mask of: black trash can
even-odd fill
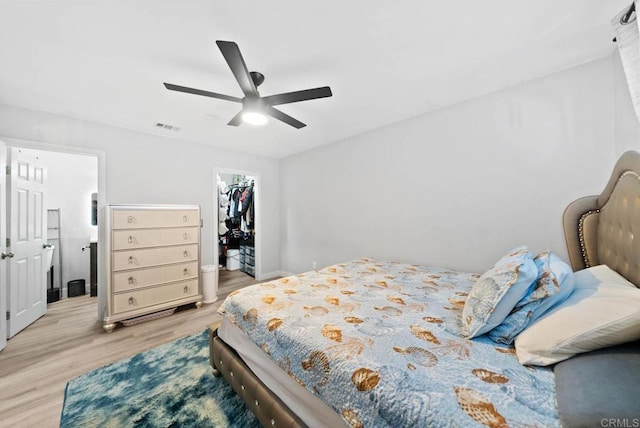
[[[57,287],[53,288],[51,288],[47,289],[47,303],[51,303],[56,302],[60,300],[60,289]]]
[[[82,295],[85,295],[86,291],[85,290],[85,279],[76,279],[78,280],[73,280],[68,282],[68,297],[74,297]]]

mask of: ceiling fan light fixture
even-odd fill
[[[182,86],[164,82],[164,86],[169,90],[220,99],[242,104],[242,109],[226,124],[237,127],[243,123],[260,126],[266,124],[269,116],[298,129],[305,127],[304,123],[273,107],[275,106],[333,96],[331,90],[328,86],[283,93],[262,97],[257,88],[264,80],[264,74],[257,72],[249,72],[243,57],[236,43],[231,41],[216,40],[216,43],[233,74],[245,97],[241,98],[213,92]]]
[[[243,122],[256,126],[260,126],[266,124],[268,120],[266,115],[258,111],[247,111],[242,114],[242,118]]]

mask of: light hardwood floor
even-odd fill
[[[66,383],[71,379],[101,366],[123,359],[184,336],[202,331],[220,318],[215,312],[229,292],[257,282],[252,278],[238,271],[222,271],[220,273],[220,287],[217,301],[196,310],[192,305],[167,317],[128,327],[119,327],[110,334],[106,334],[97,318],[97,299],[86,296],[75,297],[49,304],[46,315],[8,341],[6,348],[0,352],[0,427],[58,427]]]

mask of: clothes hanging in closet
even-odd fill
[[[253,182],[236,185],[231,185],[227,194],[229,202],[227,213],[226,226],[229,230],[228,234],[228,247],[232,249],[239,248],[241,241],[253,240],[254,222],[254,209]]]
[[[254,181],[245,178],[243,182],[229,185],[222,181],[218,183],[219,199],[219,225],[218,229],[219,235],[218,242],[220,246],[220,258],[219,262],[221,266],[225,265],[227,250],[232,250],[239,249],[241,245],[250,246],[254,245],[255,210]]]
[[[250,233],[254,229],[253,220],[253,186],[251,185],[243,190],[241,197],[242,210],[241,211],[241,228],[242,232],[246,233]]]

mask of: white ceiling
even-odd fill
[[[277,158],[341,139],[611,54],[615,46],[609,20],[632,1],[628,0],[468,0],[446,1],[404,0],[331,0],[312,2],[296,0],[173,0],[15,0],[0,0],[0,102],[149,133]],[[249,69],[262,72],[267,78],[259,90],[264,95],[330,85],[334,97],[280,106],[281,110],[308,124],[299,131],[274,119],[262,127],[225,125],[239,110],[239,104],[165,90],[162,81],[242,97],[240,90],[214,40],[229,40],[237,42]],[[156,128],[157,121],[180,127],[178,132]]]

